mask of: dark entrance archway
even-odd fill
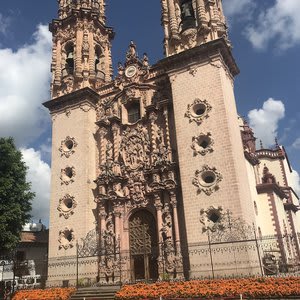
[[[130,217],[129,224],[130,251],[131,265],[131,279],[134,281],[155,281],[158,277],[158,267],[157,263],[158,251],[158,240],[155,220],[152,214],[146,210],[139,210]]]

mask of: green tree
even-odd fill
[[[30,220],[31,202],[35,195],[34,193],[30,191],[31,184],[26,181],[26,176],[27,168],[25,164],[22,160],[22,155],[20,151],[16,149],[13,138],[0,138],[0,253],[4,253],[13,250],[19,241],[21,229]]]

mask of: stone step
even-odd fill
[[[83,299],[90,300],[114,300],[115,293],[120,289],[120,286],[104,286],[102,287],[81,288],[76,291],[76,293],[71,296],[70,300],[85,300]]]

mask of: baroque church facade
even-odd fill
[[[231,242],[230,233],[239,241],[247,238],[246,231],[254,232],[256,247],[261,236],[286,237],[275,242],[276,258],[292,266],[299,265],[300,254],[299,239],[300,226],[298,197],[289,185],[291,169],[284,148],[278,145],[273,149],[256,149],[254,134],[245,121],[238,117],[234,95],[234,79],[239,70],[232,54],[221,0],[161,0],[165,57],[150,67],[147,55],[138,58],[136,44],[131,41],[123,63],[119,63],[117,75],[113,77],[111,45],[114,34],[113,29],[106,26],[105,0],[59,0],[58,18],[50,24],[53,40],[51,100],[43,104],[49,109],[52,119],[52,165],[48,278],[48,285],[60,284],[66,280],[74,283],[79,277],[103,284],[147,280],[196,278],[215,275],[233,275],[223,263],[225,247],[220,253],[214,249],[214,260],[220,267],[212,271],[208,262],[212,260],[211,243],[214,233],[223,232]],[[246,250],[234,255],[242,271],[253,275],[264,271],[262,266],[263,252]],[[208,240],[211,251],[200,249]]]

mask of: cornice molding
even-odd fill
[[[98,100],[99,100],[99,96],[95,91],[88,87],[84,88],[76,91],[48,101],[44,102],[43,105],[51,111],[49,112],[59,111],[74,106],[79,106],[79,105],[84,103],[88,103],[95,107]]]
[[[281,199],[287,199],[288,197],[284,192],[281,187],[277,184],[273,183],[267,183],[265,184],[258,184],[256,187],[256,191],[257,189],[258,194],[269,193],[273,193],[273,192],[277,194]]]

